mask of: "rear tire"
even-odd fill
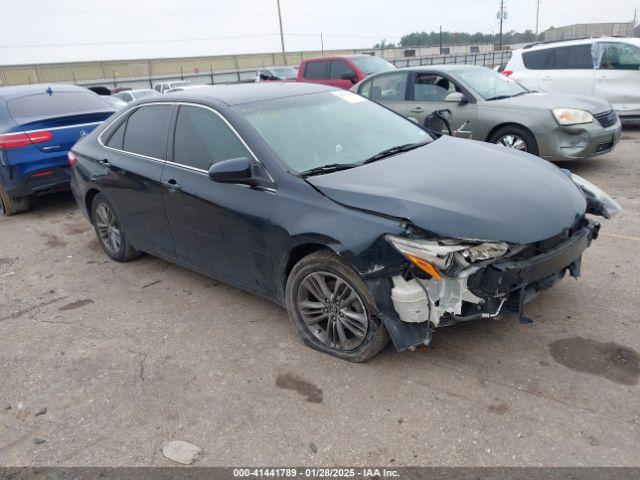
[[[351,362],[364,362],[375,356],[387,345],[389,338],[387,331],[378,318],[378,311],[372,295],[367,286],[357,273],[334,253],[326,250],[322,250],[306,256],[294,266],[288,278],[285,293],[287,310],[300,338],[310,347]]]
[[[91,217],[100,245],[108,256],[112,259],[119,262],[125,262],[133,259],[139,256],[140,252],[135,249],[129,242],[125,233],[120,226],[121,224],[111,203],[101,194],[97,194],[93,199],[91,211]]]
[[[30,210],[30,204],[29,197],[20,197],[16,198],[9,195],[4,186],[0,184],[0,216],[10,216]]]
[[[532,133],[527,129],[518,125],[509,125],[499,129],[489,138],[489,142],[535,155],[539,154],[537,142]]]

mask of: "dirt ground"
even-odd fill
[[[640,254],[640,129],[629,127],[616,151],[595,159],[563,165],[599,185],[619,200],[625,211],[613,221],[604,221],[600,237],[586,253],[581,280],[567,279],[532,302],[526,310],[535,323],[522,326],[513,316],[438,329],[430,347],[400,354],[390,347],[367,364],[352,365],[309,349],[298,340],[284,310],[261,299],[147,255],[126,265],[110,261],[98,246],[94,233],[67,193],[43,198],[32,212],[0,220],[0,466],[172,466],[159,449],[168,440],[186,440],[203,449],[197,465],[227,466],[242,465],[389,465],[523,466],[640,465]]]

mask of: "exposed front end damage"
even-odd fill
[[[542,291],[548,289],[563,278],[567,272],[574,277],[579,277],[582,253],[597,236],[600,227],[598,223],[584,217],[571,228],[550,239],[526,245],[487,244],[478,242],[474,245],[466,242],[452,245],[450,241],[429,241],[410,239],[403,244],[391,241],[408,260],[401,269],[397,269],[387,276],[368,279],[378,302],[381,315],[398,351],[429,343],[434,329],[466,321],[491,318],[507,312],[515,313],[522,322],[529,322],[524,313],[524,305]],[[428,264],[422,264],[408,252],[417,253],[413,248],[421,243],[427,247],[420,255],[422,260]]]

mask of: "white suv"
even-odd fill
[[[609,101],[622,119],[633,120],[640,120],[640,38],[611,38],[607,37],[590,39],[566,41],[534,45],[514,51],[503,73],[531,90],[559,93],[567,93],[600,97]]]

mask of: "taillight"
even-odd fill
[[[514,72],[511,70],[504,70],[500,73],[503,73],[501,74],[507,77],[511,76]]]
[[[53,135],[48,131],[36,131],[25,133],[24,132],[4,134],[0,135],[0,148],[9,149],[23,147],[32,144],[40,143],[50,141]]]
[[[73,166],[74,165],[77,163],[78,159],[78,157],[74,152],[70,151],[69,151],[67,156],[69,165]]]
[[[31,177],[42,177],[50,175],[54,173],[54,170],[45,170],[38,172],[31,175]]]

